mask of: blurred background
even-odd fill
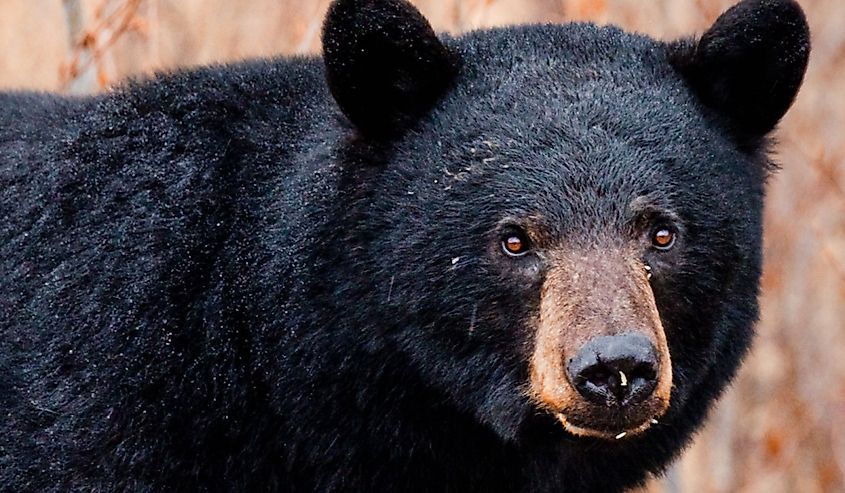
[[[703,432],[665,478],[655,479],[644,492],[845,492],[845,2],[838,0],[800,0],[808,15],[813,35],[813,52],[804,88],[777,133],[780,143],[776,157],[783,169],[771,180],[766,222],[766,266],[763,284],[763,309],[756,346],[734,385],[717,407]],[[100,92],[126,78],[174,68],[260,56],[319,53],[320,24],[329,0],[1,0],[0,5],[0,89],[33,89],[78,93]],[[438,30],[456,33],[483,27],[516,23],[586,21],[615,24],[665,40],[703,31],[733,0],[414,0]]]

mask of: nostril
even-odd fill
[[[619,396],[621,404],[636,404],[641,402],[651,395],[655,388],[657,383],[657,369],[655,364],[650,364],[641,363],[633,368],[630,372],[628,390]]]
[[[651,362],[641,363],[637,365],[631,370],[630,369],[629,375],[632,381],[638,380],[642,380],[651,381],[657,379],[656,364]]]
[[[581,388],[590,393],[601,393],[617,386],[615,379],[618,378],[611,373],[612,370],[603,364],[597,364],[587,368],[575,377],[575,381],[576,387]]]
[[[642,402],[652,394],[657,385],[658,371],[656,352],[650,341],[640,334],[623,334],[618,336],[605,336],[596,338],[586,344],[576,356],[569,361],[567,371],[573,385],[584,398],[597,405],[610,406],[634,405]]]
[[[656,385],[656,372],[653,367],[641,365],[632,370],[627,369],[625,364],[611,360],[597,363],[586,368],[574,377],[573,382],[580,394],[592,402],[605,406],[635,404],[641,402],[650,395]]]

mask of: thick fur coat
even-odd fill
[[[438,39],[418,12],[401,0],[337,0],[325,21],[323,58],[263,60],[158,76],[87,99],[17,92],[0,95],[0,491],[484,491],[615,491],[637,484],[677,455],[733,375],[750,344],[757,308],[764,184],[769,168],[767,135],[789,107],[800,85],[810,48],[806,22],[795,1],[745,0],[722,16],[702,38],[669,43],[590,24],[509,27]],[[567,327],[580,327],[583,339],[604,330],[624,305],[610,280],[626,280],[630,261],[648,267],[648,294],[671,368],[671,395],[653,427],[621,440],[582,436],[561,425],[551,397],[538,390],[538,334],[567,337]],[[661,223],[678,237],[670,252],[653,249],[648,236]],[[518,258],[501,250],[502,238],[530,243],[530,252]],[[579,285],[579,274],[600,274],[589,287]],[[570,349],[552,343],[559,361]],[[589,303],[591,316],[575,316]]]

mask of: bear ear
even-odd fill
[[[792,0],[744,0],[725,12],[696,43],[682,42],[674,45],[670,58],[675,67],[679,70],[704,104],[712,108],[725,117],[731,129],[739,140],[753,141],[762,137],[773,129],[792,104],[803,79],[810,51],[810,35],[805,16],[798,3]]]
[[[456,69],[455,59],[437,37],[431,26],[415,7],[403,0],[336,0],[330,7],[323,28],[323,48],[328,86],[342,111],[363,134],[377,138],[394,136],[411,125],[428,111],[446,91],[453,80]]]

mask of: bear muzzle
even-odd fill
[[[541,295],[540,311],[531,363],[530,395],[537,406],[556,416],[570,434],[614,440],[635,436],[653,426],[668,409],[672,385],[671,360],[665,335],[646,271],[640,263],[621,253],[597,252],[593,254],[559,254],[545,280]]]

